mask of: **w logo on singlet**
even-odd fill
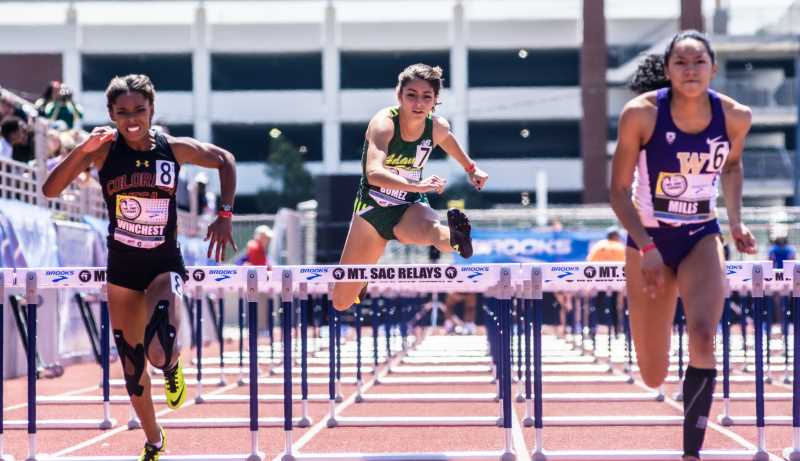
[[[717,172],[722,168],[730,150],[730,146],[728,141],[720,141],[721,136],[711,139],[707,137],[706,141],[709,147],[709,152],[677,152],[676,155],[680,163],[681,174],[692,174],[696,175],[701,174],[712,174]]]

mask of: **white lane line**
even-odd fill
[[[57,457],[66,455],[87,447],[99,442],[119,433],[129,430],[126,424],[121,424],[118,428],[112,429],[92,438],[73,446],[64,449],[51,455],[53,457]],[[232,383],[203,395],[213,395],[220,394],[229,390],[239,387],[238,383]],[[160,416],[186,408],[196,404],[193,400],[191,401],[187,401],[179,410],[174,410],[166,408],[156,413],[156,416]]]
[[[706,426],[724,435],[748,449],[756,451],[758,447],[740,435],[720,425],[713,422],[709,419]],[[683,412],[683,405],[665,395],[664,402],[678,411]],[[639,380],[635,378],[634,384],[641,388],[653,391],[649,387]],[[768,451],[770,461],[786,461],[780,457]]]
[[[531,461],[530,454],[526,445],[525,438],[516,413],[515,408],[512,402],[511,410],[512,414],[512,426],[513,446],[516,452],[516,459],[519,461]]]
[[[101,386],[95,385],[57,394],[52,397],[63,397],[80,394],[94,390],[96,390]],[[21,403],[12,405],[4,408],[4,411],[14,410],[27,407],[27,402]]]
[[[302,437],[292,444],[292,450],[295,454],[315,436],[324,429],[327,428],[327,415],[319,420],[320,421],[309,429]],[[354,391],[349,397],[336,407],[333,415],[338,415],[346,408],[355,402],[357,393]],[[377,379],[386,376],[387,367],[383,366],[378,374],[374,376],[371,380],[365,383],[362,388],[362,394],[375,385]],[[393,359],[390,366],[394,366],[398,365],[404,356],[404,354],[400,354]],[[281,453],[272,460],[275,461],[280,461],[285,453]]]

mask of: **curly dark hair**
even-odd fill
[[[434,95],[438,97],[440,91],[443,85],[443,71],[439,66],[433,67],[429,65],[421,63],[416,63],[405,68],[398,76],[398,91],[400,91],[410,82],[414,80],[425,80],[430,84],[434,91]]]
[[[710,57],[712,64],[714,64],[716,56],[708,38],[705,34],[695,30],[687,30],[676,33],[672,38],[664,51],[663,55],[653,54],[646,55],[629,83],[627,88],[639,94],[670,86],[670,82],[667,78],[665,64],[669,62],[669,59],[676,44],[684,40],[691,39],[701,42],[704,46]]]

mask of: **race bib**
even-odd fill
[[[139,248],[154,248],[162,244],[165,240],[165,230],[169,216],[169,198],[146,198],[121,195],[117,195],[115,213],[116,227],[114,231],[114,239],[126,245]]]
[[[711,200],[716,197],[716,175],[708,174],[699,175],[661,172],[657,180],[653,203],[654,214],[658,219],[678,221],[693,221],[712,218]]]

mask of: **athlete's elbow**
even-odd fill
[[[56,198],[60,194],[61,190],[54,186],[49,180],[44,183],[42,187],[42,191],[43,195],[47,198]]]

